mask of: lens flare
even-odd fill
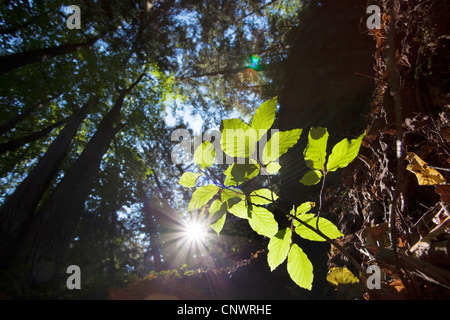
[[[192,221],[186,225],[186,230],[185,228],[184,234],[187,239],[191,241],[202,241],[205,239],[206,233],[205,226],[196,221]]]

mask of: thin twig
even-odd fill
[[[321,212],[322,206],[322,202],[323,194],[326,178],[326,174],[327,174],[325,170],[323,170],[323,176],[321,189],[319,195],[319,206],[317,214],[316,227],[317,230],[319,230],[319,220]]]
[[[428,168],[427,167],[434,169],[446,171],[450,172],[450,169],[448,168],[439,167],[435,166],[428,165],[424,165],[424,168]]]

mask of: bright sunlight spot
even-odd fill
[[[186,225],[185,235],[189,241],[201,241],[205,239],[206,233],[205,226],[201,225],[200,223],[196,221],[192,221]]]

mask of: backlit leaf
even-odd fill
[[[295,283],[301,287],[306,289],[311,290],[314,275],[313,274],[313,266],[311,262],[301,248],[297,244],[293,244],[289,250],[287,268],[289,274],[291,278]]]
[[[320,170],[311,170],[305,173],[305,174],[299,182],[305,185],[310,186],[314,185],[320,182],[321,178],[322,178],[322,174]]]
[[[300,137],[303,129],[294,129],[287,131],[277,131],[272,135],[270,139],[266,144],[263,149],[262,158],[263,164],[268,164],[271,162],[276,160],[288,151],[291,147],[295,145]]]
[[[280,170],[281,166],[278,162],[270,162],[266,167],[266,172],[269,174],[274,174],[278,172]]]
[[[319,127],[317,128],[311,128],[309,132],[308,139],[308,144],[304,151],[304,155],[306,164],[310,169],[317,170],[322,170],[325,162],[326,154],[327,143],[329,135],[326,128]]]
[[[287,256],[290,248],[291,240],[291,236],[292,234],[290,228],[286,228],[279,231],[270,239],[268,246],[268,255],[267,257],[269,266],[272,272],[277,266],[283,263]]]
[[[180,185],[181,185],[188,188],[193,187],[195,187],[197,178],[201,175],[201,173],[185,172],[181,177],[179,181]]]
[[[250,193],[250,201],[254,204],[263,205],[267,204],[272,203],[272,198],[274,202],[279,197],[273,192],[269,189],[265,188],[257,190],[256,190]]]
[[[238,185],[255,177],[259,174],[259,166],[256,162],[253,164],[241,164],[235,163],[228,167],[223,173],[229,178],[229,185]]]
[[[198,147],[194,153],[194,162],[199,165],[204,169],[210,166],[214,163],[215,159],[215,151],[214,146],[211,142],[207,141],[205,141]]]
[[[329,156],[327,164],[327,171],[334,171],[339,168],[343,168],[347,166],[351,161],[355,159],[358,154],[361,144],[363,138],[365,134],[365,132],[357,138],[351,140],[344,139],[339,142],[334,146],[330,155]]]
[[[219,199],[215,199],[211,204],[209,208],[210,218],[212,218],[214,214],[220,210],[222,206],[223,203]]]
[[[217,199],[212,202],[212,203],[209,209],[210,214],[209,216],[210,220],[215,220],[215,222],[211,224],[211,226],[216,233],[219,234],[221,230],[222,230],[225,223],[226,217],[227,205],[225,202],[221,202],[221,201]]]
[[[223,214],[217,221],[212,224],[211,225],[212,229],[218,234],[220,233],[223,228],[223,227],[225,223],[226,217],[226,213],[223,213]]]
[[[296,214],[297,216],[301,214],[308,213],[311,209],[315,207],[315,203],[313,202],[305,202],[303,203],[297,207],[296,212]]]
[[[242,190],[235,188],[226,188],[228,189],[224,189],[221,194],[222,201],[228,201],[229,199],[237,197],[238,198],[243,200],[245,199],[245,195],[242,191]]]
[[[202,208],[204,205],[216,195],[219,189],[219,187],[213,184],[208,184],[210,185],[200,187],[195,190],[192,195],[192,197],[189,203],[188,209],[189,211]]]
[[[231,198],[229,201],[229,207],[228,211],[234,215],[242,219],[248,219],[249,214],[247,205],[245,201],[238,198]]]
[[[277,97],[273,98],[273,99],[263,102],[257,110],[256,110],[251,122],[251,127],[256,130],[258,136],[257,141],[266,133],[268,129],[270,129],[274,121],[277,104]]]
[[[259,234],[271,238],[278,230],[278,224],[274,218],[273,214],[268,210],[262,207],[253,206],[253,208],[251,211],[251,217],[247,218],[252,229]]]
[[[344,236],[342,234],[333,223],[328,220],[324,218],[320,217],[318,227],[319,231],[323,233],[326,236],[331,239],[335,239],[339,237]],[[308,240],[315,241],[326,241],[324,238],[297,221],[294,220],[295,232],[303,238]],[[298,216],[298,218],[314,228],[316,228],[317,221],[317,217],[313,214],[307,213],[309,214],[302,214]]]
[[[232,157],[248,157],[254,154],[256,148],[257,138],[257,132],[247,124],[239,119],[235,118],[236,119],[226,119],[222,121],[223,126],[222,133],[220,141],[223,152]]]

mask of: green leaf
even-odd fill
[[[311,262],[301,248],[297,244],[293,244],[289,250],[287,268],[289,274],[292,280],[299,286],[306,289],[311,290],[314,275],[313,274],[313,266]]]
[[[253,206],[251,213],[251,217],[247,218],[252,229],[259,234],[271,238],[278,230],[278,224],[274,218],[273,214],[268,210],[262,207]]]
[[[334,171],[339,168],[343,168],[347,166],[351,161],[355,159],[358,154],[361,144],[363,138],[365,134],[365,132],[357,138],[350,141],[348,139],[344,139],[339,142],[334,146],[330,155],[328,159],[327,166],[327,171]]]
[[[228,211],[234,215],[240,218],[247,219],[248,215],[248,212],[245,199],[245,196],[242,191],[238,189],[234,190],[232,189],[224,189],[221,194],[222,200],[227,206]]]
[[[219,235],[219,234],[223,228],[223,227],[225,223],[226,217],[226,213],[223,213],[222,215],[215,223],[211,224],[212,229]]]
[[[251,122],[251,127],[256,130],[257,134],[257,141],[259,141],[262,136],[270,129],[274,121],[277,104],[277,97],[273,98],[273,99],[263,102],[257,110],[256,110]]]
[[[205,141],[198,147],[194,153],[194,162],[199,165],[204,169],[207,167],[209,167],[214,163],[215,159],[215,150],[213,145],[209,141]]]
[[[189,203],[188,210],[190,211],[196,209],[202,208],[205,204],[215,196],[219,189],[219,187],[213,184],[208,184],[210,185],[200,187],[195,190],[192,195],[192,197]]]
[[[302,133],[302,129],[295,129],[287,131],[278,131],[273,134],[263,149],[262,158],[263,164],[267,164],[271,162],[276,160],[289,150],[290,148],[296,144]]]
[[[250,193],[250,200],[253,204],[262,205],[272,203],[272,198],[274,202],[279,197],[273,192],[269,189],[265,188],[257,190],[256,190]]]
[[[278,172],[280,170],[281,166],[278,162],[270,162],[266,167],[266,172],[269,174],[274,174]]]
[[[195,187],[196,182],[197,178],[201,175],[201,173],[185,172],[181,177],[179,180],[179,184],[183,186],[188,188],[193,187]]]
[[[322,177],[322,174],[320,170],[311,170],[306,173],[305,174],[299,182],[307,186],[311,186],[316,184],[319,183]]]
[[[226,219],[227,203],[223,202],[219,201],[221,200],[215,199],[211,204],[209,208],[210,215],[209,216],[210,221],[215,221],[215,222],[211,224],[212,229],[218,234],[220,233],[223,228]]]
[[[257,139],[257,135],[256,131],[244,122],[239,119],[235,118],[236,119],[226,119],[222,121],[223,128],[220,142],[224,153],[232,157],[248,157],[254,154],[256,147]]]
[[[339,237],[344,236],[343,235],[332,222],[324,218],[320,217],[318,227],[320,232],[331,239],[335,239]],[[326,241],[324,238],[308,228],[297,221],[294,220],[295,232],[303,238],[313,241]],[[309,214],[302,214],[298,216],[298,218],[314,228],[316,228],[317,221],[317,217],[313,214],[307,213]]]
[[[307,166],[311,169],[318,170],[322,170],[324,166],[326,155],[327,142],[329,135],[326,128],[318,127],[320,128],[311,128],[308,137],[308,144],[304,152],[305,161]]]
[[[211,226],[216,233],[219,234],[221,230],[222,230],[225,223],[226,218],[227,204],[224,202],[219,201],[221,200],[215,199],[211,204],[209,210],[210,213],[209,218],[211,220],[215,220],[215,222],[211,224]]]
[[[303,203],[297,207],[296,212],[296,216],[309,212],[311,209],[315,207],[315,203],[313,202],[305,202]]]
[[[240,200],[237,198],[232,198],[227,202],[229,203],[229,207],[228,211],[234,215],[238,217],[243,219],[247,219],[249,218],[248,213],[248,208],[245,200]]]
[[[236,197],[242,200],[245,200],[245,195],[242,191],[242,190],[235,188],[233,188],[223,189],[221,195],[222,201],[227,201],[232,198],[236,198]]]
[[[283,263],[287,256],[290,248],[291,240],[291,236],[292,234],[290,228],[286,228],[279,231],[270,239],[268,246],[268,255],[267,257],[269,266],[272,272],[277,266]]]
[[[224,186],[228,187],[233,186],[238,186],[238,183],[234,181],[229,177],[227,176],[224,181]]]
[[[210,219],[212,219],[215,213],[219,211],[224,203],[218,199],[215,199],[211,204],[209,208],[209,215]],[[226,205],[225,207],[225,212],[226,210]]]
[[[329,282],[334,285],[337,286],[341,284],[351,284],[358,283],[359,279],[348,269],[344,267],[334,267],[329,270],[329,271],[326,278],[328,282]]]
[[[226,169],[224,173],[229,179],[229,185],[238,185],[255,177],[259,174],[259,166],[257,163],[251,164],[240,164],[234,163]]]

